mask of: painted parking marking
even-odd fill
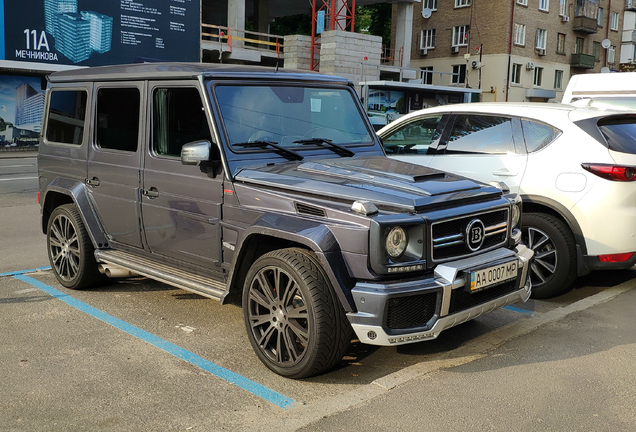
[[[39,271],[51,270],[51,267],[40,267],[40,268],[17,271],[14,271],[10,272],[0,273],[0,277],[5,276],[13,276],[20,275],[28,273],[33,273]]]
[[[148,343],[164,351],[190,363],[248,392],[284,409],[288,409],[296,405],[295,401],[262,385],[229,370],[215,364],[195,354],[126,322],[97,309],[37,280],[23,274],[27,271],[17,273],[14,278],[27,283],[62,301],[68,305],[88,314]]]
[[[531,314],[534,315],[535,313],[534,311],[526,310],[527,309],[518,308],[511,306],[504,306],[503,309],[504,309],[519,313]]]

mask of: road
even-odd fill
[[[636,353],[633,310],[636,305],[636,271],[597,272],[577,282],[576,289],[550,301],[532,301],[497,311],[444,332],[437,340],[398,347],[372,347],[355,343],[338,368],[323,375],[301,381],[287,380],[272,373],[258,361],[246,338],[241,309],[235,305],[226,305],[143,278],[113,280],[105,286],[85,291],[69,291],[58,284],[47,266],[45,237],[39,228],[35,158],[0,158],[0,216],[1,224],[0,265],[0,326],[2,330],[0,404],[3,431],[102,430],[106,431],[225,430],[291,431],[336,430],[519,430],[636,430],[633,360]]]
[[[0,236],[2,243],[2,271],[14,271],[23,270],[26,262],[38,267],[47,266],[48,262],[45,249],[46,239],[39,228],[40,220],[37,199],[38,186],[37,175],[37,161],[34,152],[0,152],[0,211],[2,215],[0,226]]]

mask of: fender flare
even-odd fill
[[[99,220],[92,204],[85,184],[79,181],[60,177],[56,177],[47,187],[43,199],[42,209],[45,208],[51,192],[59,193],[70,197],[78,209],[86,229],[93,245],[96,248],[108,247],[109,241]],[[46,232],[43,219],[42,223],[44,232]]]
[[[292,243],[300,244],[310,250],[315,254],[346,312],[355,311],[355,305],[350,292],[356,282],[350,275],[339,245],[332,231],[324,223],[277,214],[269,214],[264,215],[243,232],[237,243],[229,277],[229,289],[226,295],[235,289],[242,289],[242,287],[235,286],[241,277],[239,269],[250,245],[250,239],[257,235],[267,236]],[[244,267],[243,274],[247,271]]]

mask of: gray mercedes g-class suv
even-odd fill
[[[355,334],[362,343],[390,346],[434,339],[444,330],[510,303],[527,300],[531,290],[528,270],[533,252],[520,243],[521,200],[496,188],[432,169],[387,158],[350,82],[338,77],[269,68],[223,65],[154,63],[81,69],[56,73],[49,77],[38,162],[42,225],[52,269],[61,285],[77,290],[101,283],[105,277],[141,275],[224,302],[241,300],[248,337],[259,359],[270,369],[286,377],[303,378],[325,371],[340,362]]]

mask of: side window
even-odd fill
[[[87,95],[85,91],[77,90],[79,91],[52,91],[47,123],[46,138],[48,141],[60,143],[82,145],[85,122]]]
[[[184,144],[198,140],[206,140],[211,141],[211,136],[200,95],[196,88],[156,88],[153,93],[153,126],[152,148],[157,155],[179,157]]]
[[[383,142],[385,150],[388,154],[426,154],[431,144],[439,139],[441,132],[440,123],[442,116],[434,116],[416,119],[406,124],[391,132],[390,135],[383,137]]]
[[[139,124],[140,95],[139,88],[102,88],[98,90],[97,103],[96,141],[99,148],[136,152],[138,144]]]
[[[547,146],[559,135],[559,131],[547,125],[538,122],[526,120],[522,120],[522,124],[523,132],[528,153],[537,151]]]
[[[480,115],[458,115],[452,129],[447,143],[446,154],[501,154],[514,153],[515,151],[512,128],[512,119],[508,117],[504,117]]]

